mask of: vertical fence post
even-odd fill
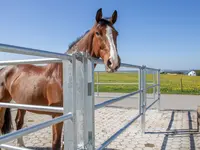
[[[142,80],[143,82],[142,78],[143,74],[142,75],[142,70],[143,69],[139,68],[138,73],[138,90],[143,90],[143,88],[142,83],[143,85]],[[140,114],[142,113],[142,91],[140,91],[139,95],[138,99],[139,97],[138,102],[139,115]],[[142,121],[141,119],[141,123],[142,125]]]
[[[95,148],[95,141],[94,120],[94,84],[94,63],[90,61],[90,60],[86,58],[86,56],[85,54],[84,61],[84,77],[85,81],[84,86],[85,87],[84,90],[85,90],[84,94],[85,112],[84,132],[84,139],[85,149],[90,150],[94,150]]]
[[[84,147],[84,115],[85,111],[84,98],[83,100],[84,94],[84,63],[84,59],[82,54],[77,53],[76,66],[76,92],[75,90],[76,98],[76,118],[77,128],[76,126],[77,132],[77,149],[83,149]]]
[[[153,101],[157,100],[156,99],[156,87],[153,87]],[[157,84],[156,83],[156,73],[157,72],[153,71],[153,85]]]
[[[181,76],[180,83],[180,87],[182,93],[183,91],[183,85],[182,78]]]
[[[143,98],[144,96],[143,100],[143,104],[144,114],[144,118],[142,119],[144,119],[143,123],[144,121],[143,128],[143,134],[145,131],[146,123],[145,119],[146,119],[145,115],[146,111],[147,100],[147,96],[146,83],[146,66],[144,66],[144,68],[143,73],[144,71],[143,75],[144,77],[143,78],[143,82],[144,86],[143,84],[144,89]]]
[[[157,94],[158,99],[158,103],[157,101],[158,105],[157,107],[159,108],[157,108],[159,112],[160,110],[160,70],[158,70],[157,73],[157,84],[158,84],[157,88],[157,92],[158,96]]]
[[[73,116],[73,119],[69,121],[64,121],[64,150],[73,150],[77,149],[77,144],[76,139],[77,141],[76,134],[77,136],[76,129],[76,99],[75,95],[76,87],[76,59],[74,55],[73,54],[72,64],[71,62],[67,60],[63,60],[63,92],[64,114],[69,113],[67,112],[72,112]]]
[[[146,105],[146,70],[145,68],[147,67],[143,66],[142,66],[141,70],[142,70],[141,74],[142,73],[141,79],[142,77],[141,82],[142,96],[141,95],[142,109],[141,124],[141,127],[142,135],[145,131],[145,119]]]
[[[99,71],[97,71],[97,96],[99,96]]]

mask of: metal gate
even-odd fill
[[[94,116],[95,110],[106,106],[119,101],[136,94],[139,94],[139,110],[137,115],[132,118],[129,122],[106,141],[97,149],[101,150],[107,146],[119,135],[129,126],[137,119],[141,116],[141,128],[143,133],[145,129],[145,112],[154,104],[158,101],[158,108],[159,110],[160,98],[160,70],[146,67],[147,66],[140,66],[122,63],[120,67],[133,68],[138,68],[139,78],[139,87],[137,91],[117,97],[96,105],[94,105],[94,63],[103,64],[102,60],[97,60],[90,57],[84,53],[77,53],[72,55],[72,56],[64,54],[40,50],[9,45],[0,44],[0,51],[5,52],[20,54],[30,55],[35,56],[47,57],[47,59],[39,59],[8,61],[0,61],[0,65],[31,64],[41,64],[53,62],[58,62],[63,63],[63,107],[59,107],[37,106],[30,105],[16,104],[0,103],[0,107],[5,107],[22,109],[33,110],[40,110],[52,112],[63,112],[63,116],[29,127],[1,136],[0,137],[0,147],[11,149],[20,149],[14,146],[3,144],[7,142],[28,134],[39,130],[57,123],[64,121],[64,136],[65,150],[80,149],[95,150],[95,141]],[[146,87],[146,74],[148,70],[154,71],[152,73],[157,75],[157,81],[150,86]],[[154,102],[148,106],[146,102],[146,94],[148,89],[154,88]],[[25,148],[19,148],[24,150]]]

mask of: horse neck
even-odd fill
[[[62,81],[62,63],[50,63],[52,64],[48,64],[46,68],[45,75],[49,77],[54,77],[59,80]]]
[[[93,57],[95,57],[95,55],[93,51],[92,41],[93,39],[93,35],[90,33],[88,33],[81,39],[72,47],[65,53],[69,54],[73,54],[71,53],[78,51],[76,50],[82,51],[86,51]],[[61,82],[62,80],[62,72],[63,74],[62,67],[62,63],[50,63],[52,64],[48,64],[46,68],[45,75],[48,76],[54,77],[60,80]]]
[[[89,53],[89,55],[93,57],[98,58],[95,54],[94,52],[93,45],[93,34],[90,32],[89,32],[75,44],[74,45],[74,46],[69,49],[66,53],[69,54],[71,54],[75,52],[80,51]]]

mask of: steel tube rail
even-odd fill
[[[116,83],[111,82],[105,83],[107,82],[102,83],[100,82],[98,83],[93,83],[96,85],[116,85],[114,84],[118,85],[122,84],[133,85],[138,85],[138,83],[118,83],[114,82]],[[153,83],[146,83],[147,85],[151,84],[155,84]]]
[[[33,59],[19,60],[14,60],[4,61],[0,61],[0,65],[9,65],[24,64],[40,64],[49,63],[58,62],[62,62],[62,60],[57,58],[47,58],[45,59]]]
[[[123,127],[114,134],[107,140],[102,144],[101,145],[97,150],[102,150],[107,146],[116,138],[128,127],[136,120],[141,116],[141,113],[139,114],[130,121]]]
[[[157,108],[158,106],[158,111],[160,111],[160,93],[161,95],[160,90],[160,71],[161,70],[157,71],[157,82],[159,86],[157,88],[157,95],[159,100],[158,101],[158,105]]]
[[[136,68],[140,69],[142,67],[138,65],[127,64],[125,63],[121,63],[120,66],[123,67],[132,68]]]
[[[61,107],[43,106],[37,105],[32,105],[20,104],[4,103],[0,103],[0,107],[13,108],[21,109],[30,110],[42,111],[49,112],[63,113],[63,108]]]
[[[137,85],[139,83],[117,83],[107,82],[109,83],[103,82],[105,83],[94,83],[97,85],[117,85],[122,84],[133,85]]]
[[[159,99],[158,97],[156,100],[149,105],[146,109],[147,110],[155,104]]]
[[[29,48],[17,46],[12,45],[2,44],[0,42],[0,51],[5,52],[19,54],[30,55],[34,56],[33,55],[35,56],[55,58],[71,60],[72,58],[72,56],[65,54],[58,53],[54,52],[52,52],[41,50]]]
[[[52,125],[55,124],[59,123],[72,118],[73,116],[71,112],[65,115],[63,115],[54,119],[49,120],[45,122],[35,125],[33,125],[33,126],[21,129],[14,132],[12,132],[2,136],[0,136],[0,144],[2,144],[18,138],[25,135],[32,133]]]
[[[159,71],[160,69],[151,68],[149,67],[144,68],[146,69],[154,71]]]
[[[139,90],[134,92],[118,97],[114,98],[109,100],[95,105],[95,110],[97,110],[98,109],[106,106],[119,101],[126,98],[141,92],[141,90]]]
[[[32,150],[24,147],[11,146],[13,145],[11,145],[1,144],[0,147],[1,148],[12,150]]]
[[[127,64],[125,63],[121,63],[120,66],[123,67],[132,68],[136,68],[140,69],[142,67],[138,65]],[[91,61],[93,61],[93,63],[100,64],[104,64],[103,60],[99,59],[97,59],[90,57]]]
[[[127,72],[128,73],[133,73],[137,74],[138,70],[119,70],[116,72],[114,72],[115,74]],[[95,73],[99,72],[100,73],[106,73],[106,71],[104,70],[98,70],[94,71]],[[137,69],[139,68],[134,68]]]
[[[103,60],[101,59],[91,58],[93,57],[88,56],[93,63],[98,64],[104,64]]]
[[[147,90],[151,88],[155,88],[153,87],[159,86],[159,84],[155,84],[151,86],[149,86],[145,89]]]

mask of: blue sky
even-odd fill
[[[61,0],[57,1],[51,0],[33,0],[35,1],[19,0],[15,1],[9,0],[1,1],[0,8],[0,16],[1,20],[0,25],[0,43],[9,44],[20,46],[35,48],[63,53],[65,52],[69,44],[93,26],[95,19],[96,11],[102,7],[104,16],[111,16],[115,8],[118,12],[118,19],[115,26],[119,33],[118,42],[118,50],[123,62],[138,65],[146,65],[150,67],[165,69],[200,69],[200,1],[196,0],[191,1],[179,0],[167,0],[163,1],[157,0],[146,1],[132,0],[127,1],[107,0],[96,1],[92,0],[82,1],[72,0],[74,1]],[[36,57],[29,56],[17,55],[0,52],[0,60],[17,59],[34,58]]]

